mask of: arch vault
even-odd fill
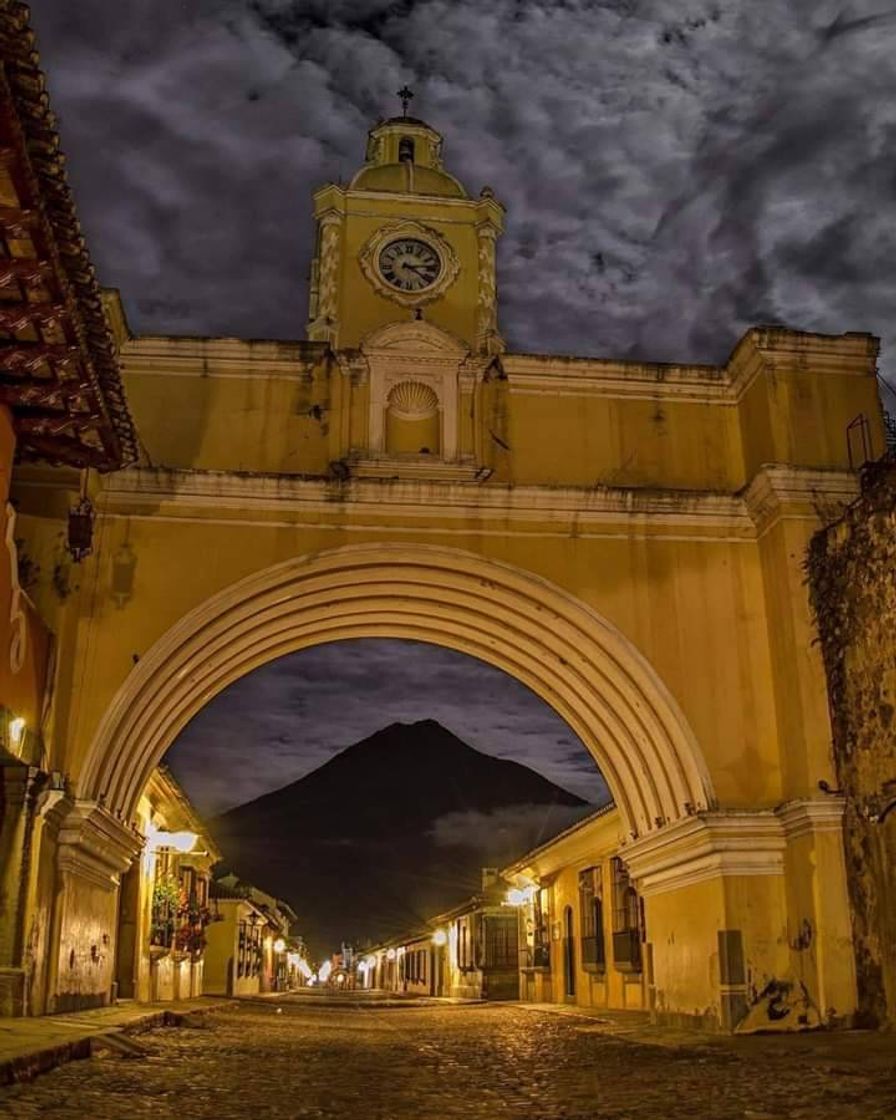
[[[154,644],[119,690],[96,732],[80,781],[80,797],[102,799],[106,806],[129,818],[151,772],[187,721],[216,693],[252,669],[283,654],[328,641],[378,636],[421,640],[447,646],[493,664],[529,686],[567,721],[592,753],[632,834],[641,835],[714,804],[712,785],[700,748],[680,709],[649,663],[615,627],[582,602],[533,573],[447,547],[387,545],[349,546],[286,561],[238,581],[190,611]]]

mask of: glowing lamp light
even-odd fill
[[[511,888],[507,893],[505,897],[506,904],[516,907],[520,907],[528,904],[533,900],[535,892],[535,888],[532,884],[523,888]]]
[[[396,952],[394,948],[388,948],[386,955],[388,961],[394,961],[396,957]]]
[[[18,716],[11,719],[8,725],[8,732],[10,744],[16,750],[20,747],[26,727],[26,720],[22,717]]]
[[[448,941],[448,935],[446,930],[440,928],[435,931],[432,936],[432,940],[435,945],[440,947],[446,945]]]
[[[277,953],[281,953],[286,949],[286,943],[283,937],[278,937],[273,943],[273,950]]]
[[[337,983],[342,984],[345,982],[345,976],[343,973],[339,973],[336,978],[337,979]]]
[[[365,974],[368,970],[368,964],[366,960],[362,960],[357,963],[357,968],[360,973]]]
[[[183,854],[190,852],[196,845],[198,838],[196,833],[189,831],[168,832],[160,829],[153,835],[153,847],[158,848],[166,847]]]
[[[366,964],[368,971],[372,970],[376,967],[377,961],[375,956],[371,956],[366,959]]]

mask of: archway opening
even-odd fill
[[[338,951],[342,944],[365,945],[420,926],[483,889],[483,868],[500,869],[609,802],[609,792],[589,752],[566,723],[525,685],[478,659],[432,644],[406,640],[365,638],[322,644],[275,660],[237,680],[208,703],[179,734],[164,760],[209,828],[223,855],[218,875],[230,874],[290,903],[316,956]]]
[[[713,804],[711,786],[699,748],[680,710],[649,664],[623,635],[584,603],[532,573],[454,549],[399,544],[355,546],[291,560],[255,574],[211,597],[175,623],[143,657],[116,694],[93,738],[79,782],[79,797],[98,800],[126,821],[136,821],[162,757],[193,717],[231,684],[283,656],[360,639],[395,639],[426,643],[475,658],[529,688],[562,719],[596,761],[616,804],[616,842],[646,834]],[[463,975],[478,968],[479,958],[463,958],[471,945],[479,946],[504,979],[516,973],[508,963],[508,931],[497,923],[493,938],[480,936],[470,915],[424,936],[408,959],[376,961],[411,992],[433,982],[426,965],[436,933],[448,939],[448,954]],[[268,976],[278,938],[261,934],[277,901],[272,895],[252,909],[240,893],[220,900],[242,915],[235,927],[223,990],[236,990],[237,981],[254,980],[263,959]],[[405,805],[419,801],[417,759],[406,763]],[[194,909],[194,892],[165,904]],[[180,990],[194,981],[180,963]],[[370,784],[361,780],[361,794],[369,794]]]

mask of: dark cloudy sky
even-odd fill
[[[746,325],[769,320],[821,331],[872,330],[894,349],[896,281],[896,6],[882,0],[174,0],[33,0],[33,15],[85,228],[103,282],[119,286],[137,331],[302,337],[311,233],[309,193],[326,178],[348,178],[362,158],[366,129],[376,117],[398,111],[394,91],[407,80],[418,92],[413,109],[445,133],[447,164],[475,191],[489,182],[509,209],[500,260],[502,324],[511,346],[519,349],[680,360],[722,360]],[[896,364],[885,350],[884,372]]]
[[[500,671],[463,654],[424,643],[379,639],[331,643],[284,657],[242,678],[205,707],[182,733],[166,759],[201,811],[212,814],[293,781],[328,760],[335,752],[392,722],[435,718],[469,744],[481,750],[531,766],[551,780],[594,803],[606,800],[606,789],[588,751],[563,721],[527,688]]]

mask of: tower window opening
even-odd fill
[[[409,137],[402,137],[399,141],[398,156],[399,162],[414,162],[415,154],[415,147],[414,140]]]

